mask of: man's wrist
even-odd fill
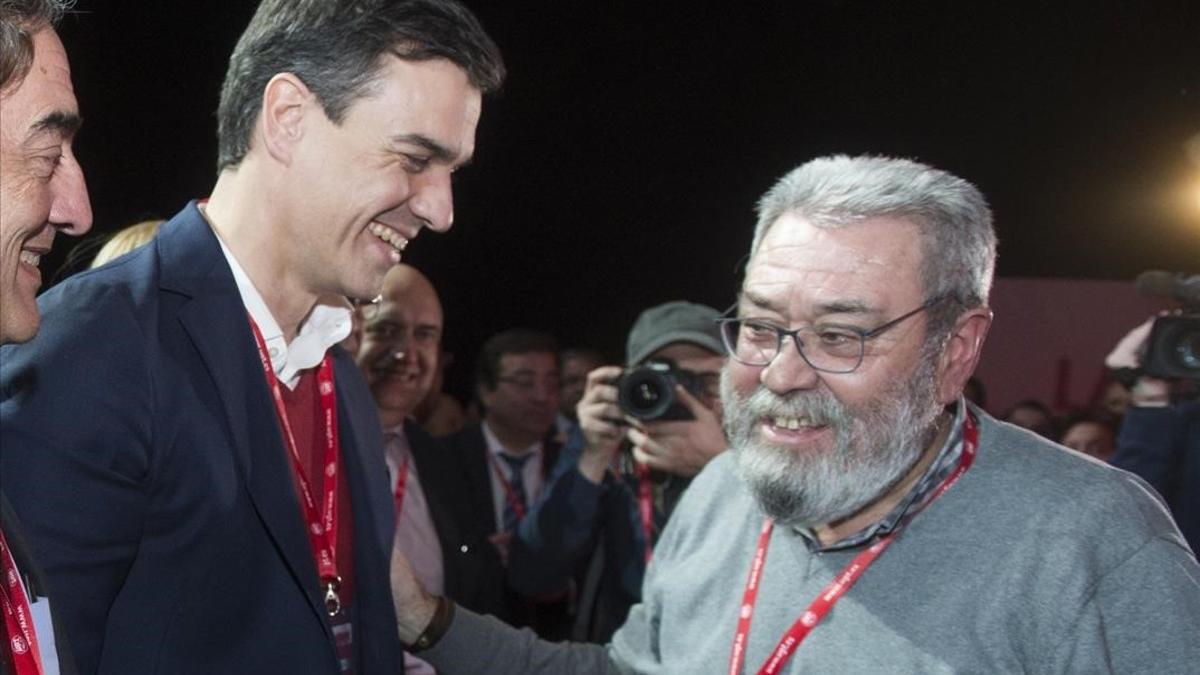
[[[579,459],[577,464],[578,470],[583,477],[592,483],[598,485],[602,483],[606,472],[611,461],[612,452],[598,452],[586,447]]]
[[[406,650],[412,653],[418,653],[432,648],[448,631],[453,621],[455,606],[453,602],[443,596],[437,596],[432,599],[434,603],[431,615],[426,607],[425,614],[430,614],[429,618],[420,634],[410,641],[404,640]]]

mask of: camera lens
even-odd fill
[[[655,419],[661,416],[674,402],[673,383],[667,374],[646,368],[639,368],[629,372],[622,378],[618,388],[618,405],[630,416],[640,419]]]
[[[1179,365],[1186,371],[1200,375],[1200,332],[1193,331],[1180,336],[1177,342],[1175,351]]]

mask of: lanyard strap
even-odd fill
[[[640,523],[644,534],[645,548],[644,555],[646,566],[650,564],[653,553],[653,489],[649,467],[645,464],[635,460],[634,464],[637,481],[637,497]]]
[[[822,591],[783,636],[759,671],[759,675],[773,675],[779,672],[805,638],[867,569],[886,549],[900,532],[899,527],[856,556]],[[763,525],[745,589],[732,648],[728,675],[738,675],[743,667],[747,640],[773,526],[773,519],[767,518]],[[963,447],[958,466],[935,490],[930,498],[909,516],[909,520],[948,490],[970,467],[974,460],[978,444],[978,429],[973,416],[968,410],[963,422]]]
[[[0,612],[4,613],[7,648],[12,656],[16,675],[40,675],[43,671],[36,633],[31,614],[30,606],[15,563],[2,531],[0,531],[0,567],[4,576],[0,580]]]
[[[407,483],[410,471],[410,464],[411,458],[406,455],[398,470],[397,481],[394,496],[397,527],[399,527],[400,518],[403,511],[403,506]]]
[[[331,358],[327,353],[323,358],[316,374],[321,412],[321,428],[324,446],[322,494],[320,504],[316,500],[299,453],[278,380],[273,369],[261,331],[251,316],[250,323],[256,342],[267,382],[272,394],[277,414],[290,455],[293,471],[300,489],[302,505],[311,547],[330,616],[336,615],[342,606],[337,592],[341,584],[337,566],[337,533],[338,475],[340,448],[337,430],[336,401]]]
[[[524,518],[526,514],[526,506],[517,495],[511,483],[504,473],[493,453],[489,449],[486,453],[493,470],[500,483],[505,495],[506,501],[516,515],[518,522]]]

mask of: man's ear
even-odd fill
[[[290,73],[280,73],[273,76],[264,89],[259,128],[264,149],[273,159],[287,166],[293,161],[296,146],[304,134],[304,119],[315,102],[315,96],[299,78]]]
[[[993,317],[992,311],[985,307],[970,310],[959,316],[939,358],[936,376],[936,391],[938,403],[946,405],[958,399],[966,382],[974,371],[980,357],[983,345]]]
[[[484,411],[488,408],[492,398],[493,389],[489,389],[485,382],[477,381],[475,387],[477,399]]]

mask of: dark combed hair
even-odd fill
[[[526,328],[511,328],[494,335],[487,340],[482,347],[476,365],[476,383],[490,391],[496,388],[500,374],[500,362],[505,354],[549,353],[558,359],[558,345],[556,339],[548,333]]]
[[[30,69],[33,59],[33,35],[43,28],[53,27],[73,4],[73,0],[0,0],[0,92],[22,81]]]
[[[485,94],[499,89],[505,76],[505,67],[497,47],[471,12],[454,0],[263,0],[233,51],[222,88],[218,112],[218,171],[238,165],[247,153],[266,84],[278,73],[293,73],[315,94],[329,120],[339,124],[353,101],[367,94],[383,66],[383,55],[390,54],[411,62],[445,58],[464,69],[472,85]]]

